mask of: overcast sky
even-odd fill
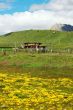
[[[72,24],[73,26],[73,0],[0,0],[0,34],[4,34],[10,32],[22,30],[31,29],[49,29],[52,25],[56,23],[67,24]]]

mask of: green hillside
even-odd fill
[[[0,39],[0,47],[14,47],[15,46],[15,42],[17,46],[24,42],[40,42],[44,44],[45,45],[46,45],[51,48],[62,49],[69,48],[73,48],[73,32],[60,32],[56,31],[56,32],[48,30],[30,30],[26,31],[14,32],[1,36]]]

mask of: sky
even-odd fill
[[[23,30],[38,29],[49,29],[52,25],[60,23],[61,24],[69,24],[73,25],[73,0],[0,0],[0,34],[3,34],[11,32],[19,31]]]

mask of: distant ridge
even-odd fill
[[[52,26],[50,30],[63,31],[73,31],[73,26],[72,25],[64,24],[56,24]]]

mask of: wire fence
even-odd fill
[[[46,51],[45,52],[58,53],[73,53],[73,47],[68,47],[70,46],[66,45],[64,47],[61,45],[59,45],[55,44],[57,45],[50,43],[43,43],[43,41],[41,45],[46,46]],[[15,42],[3,43],[0,43],[0,51],[4,50],[3,49],[7,51],[13,51],[13,48],[17,48],[21,47],[22,44],[27,43],[23,41],[24,42],[17,42],[19,41]],[[18,49],[23,51],[25,49]],[[34,43],[34,42],[33,41],[33,43]]]

